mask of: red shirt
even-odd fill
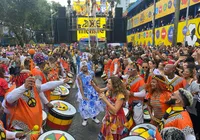
[[[9,89],[8,88],[8,84],[6,80],[2,78],[0,78],[0,96],[4,96],[6,92],[5,90]]]

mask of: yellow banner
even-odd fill
[[[138,14],[130,19],[128,21],[128,30],[141,25],[148,22],[152,21],[153,17],[153,5]],[[177,0],[160,0],[160,1],[156,3],[156,19],[160,18],[173,13],[175,12],[175,1]],[[181,0],[180,10],[186,8],[188,4],[188,0]],[[198,3],[200,3],[200,0],[190,0],[190,6],[194,5]]]
[[[179,42],[183,43],[184,41],[185,33],[186,35],[186,40],[188,45],[195,46],[196,44],[196,46],[200,45],[200,18],[196,18],[188,21],[188,25],[186,28],[186,22],[179,22],[178,31],[178,37],[177,42]],[[164,44],[165,45],[170,45],[172,44],[173,36],[173,29],[174,29],[173,25],[168,25],[163,27],[157,28],[155,30],[155,44],[158,45]],[[151,46],[152,44],[152,30],[148,30],[148,31],[138,33],[127,36],[127,42],[132,42],[134,46],[135,45],[146,45]]]
[[[78,26],[77,29],[78,27],[77,34],[77,39],[79,40],[87,38],[89,38],[89,33],[91,38],[93,36],[97,37],[96,36],[97,34],[98,39],[101,41],[105,41],[106,37],[106,29],[105,31],[106,24],[106,18],[104,17],[99,17],[95,19],[96,18],[89,18],[79,17],[77,22]]]
[[[73,10],[76,11],[77,16],[78,15],[87,16],[88,8],[87,10],[86,2],[84,1],[74,1],[73,4]],[[101,12],[103,13],[108,12],[108,3],[104,4],[100,4],[102,3],[99,1],[97,2],[96,3],[96,12]],[[90,4],[90,8],[92,8],[92,4]]]

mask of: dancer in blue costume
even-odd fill
[[[79,108],[80,115],[82,116],[83,120],[83,121],[82,125],[85,126],[87,125],[87,119],[92,118],[95,123],[99,123],[100,121],[95,117],[102,111],[104,111],[103,105],[101,101],[99,99],[98,94],[95,90],[90,83],[91,83],[91,81],[94,77],[94,72],[88,70],[87,62],[86,61],[82,61],[80,67],[81,67],[81,71],[77,77],[78,86],[79,90],[78,94]]]

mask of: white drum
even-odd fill
[[[75,140],[71,135],[63,131],[57,130],[51,130],[53,131],[49,131],[47,132],[42,134],[38,139],[39,140]]]
[[[127,137],[126,137],[120,140],[147,140],[139,136],[129,136]]]
[[[76,110],[74,106],[67,102],[60,100],[55,100],[50,102],[52,105],[53,103],[54,108],[50,109],[49,112],[47,119],[47,125],[50,129],[57,130],[68,130],[71,125],[73,118],[76,112]]]
[[[129,114],[129,110],[127,108],[123,108],[124,113],[127,118]]]
[[[144,120],[148,121],[152,120],[151,119],[147,106],[145,106],[147,105],[143,106],[143,114]]]
[[[136,126],[130,131],[129,135],[133,135],[142,137],[142,138],[147,139],[151,136],[150,135],[148,131],[148,130],[153,129],[151,130],[156,131],[156,127],[154,125],[146,123],[142,124],[140,124]]]
[[[46,124],[47,116],[47,113],[44,111],[42,111],[43,124],[43,128]]]

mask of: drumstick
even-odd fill
[[[25,133],[24,132],[24,136],[26,136],[33,132],[34,131],[38,131],[39,130],[39,126],[38,125],[34,125],[33,129]]]

